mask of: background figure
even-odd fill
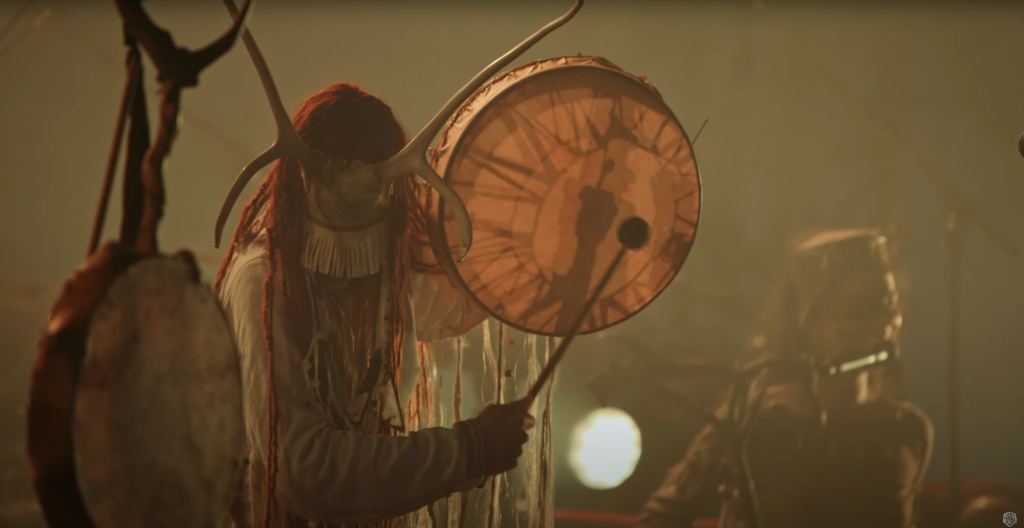
[[[909,528],[915,524],[923,479],[931,454],[933,433],[930,419],[904,399],[904,377],[899,360],[884,367],[843,376],[818,378],[816,388],[825,423],[811,390],[792,374],[768,370],[754,381],[750,395],[765,391],[761,410],[751,429],[747,453],[765,528],[816,526],[826,517],[830,526]],[[767,309],[762,333],[753,339],[754,348],[744,364],[771,358],[787,358],[827,364],[864,356],[881,342],[897,343],[902,319],[897,290],[885,238],[870,230],[823,231],[798,242],[773,303]],[[745,486],[739,466],[731,456],[727,438],[709,425],[695,440],[683,461],[673,468],[645,506],[637,526],[643,528],[691,527],[698,518],[715,517],[726,511],[724,528],[752,525],[752,513],[739,492]]]

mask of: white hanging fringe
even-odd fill
[[[538,508],[541,476],[539,471],[541,438],[539,437],[540,427],[531,431],[530,438],[524,450],[521,478],[520,495],[517,499],[516,504],[517,512],[520,508],[525,509],[525,522],[526,528],[539,527],[541,523]],[[526,339],[524,350],[527,363],[527,387],[531,387],[538,377],[541,370],[541,365],[537,353],[537,336],[530,334]],[[540,418],[537,414],[542,402],[538,399],[531,407],[531,414],[536,418]],[[518,514],[516,527],[520,526],[519,521],[520,517]]]
[[[555,349],[556,339],[543,338],[544,344],[538,343],[538,336],[526,334],[509,343],[512,331],[502,325],[493,329],[489,319],[480,327],[482,342],[472,344],[481,355],[484,380],[478,391],[470,385],[468,391],[462,382],[464,354],[469,345],[468,336],[447,340],[425,350],[420,381],[427,390],[417,392],[417,397],[430,393],[430,402],[421,401],[420,412],[423,426],[450,426],[453,422],[470,418],[462,413],[463,409],[500,402],[507,403],[519,398],[523,387],[530,388]],[[537,420],[517,469],[490,480],[488,486],[470,492],[455,494],[410,516],[406,525],[411,528],[496,528],[514,526],[518,528],[554,528],[552,418],[552,379],[534,403],[530,412]],[[446,365],[454,371],[450,411],[439,405],[444,389],[440,365]],[[512,378],[505,377],[505,370],[512,370]],[[518,368],[520,361],[525,361],[525,368]]]
[[[554,528],[554,473],[552,435],[552,398],[553,388],[557,379],[557,370],[542,393],[544,404],[539,434],[541,438],[539,467],[540,477],[540,484],[538,488],[538,501],[537,510],[540,522],[537,526],[541,528]],[[556,348],[556,339],[552,337],[546,337],[545,365],[549,363]]]

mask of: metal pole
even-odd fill
[[[948,406],[950,425],[949,432],[950,454],[950,527],[958,528],[961,505],[961,412],[960,381],[960,331],[961,289],[962,245],[960,223],[962,219],[958,217],[958,212],[954,209],[947,214],[946,230],[947,248],[949,252],[949,284],[950,308],[947,376],[948,390]]]

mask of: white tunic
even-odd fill
[[[407,514],[458,491],[470,490],[480,481],[482,470],[481,443],[478,425],[460,422],[453,428],[431,428],[401,436],[381,436],[363,433],[349,423],[340,423],[309,388],[308,350],[285,340],[281,316],[273,316],[275,382],[278,408],[278,473],[276,483],[277,527],[306,526],[291,519],[296,516],[313,521],[311,526],[331,526],[375,522]],[[235,329],[241,361],[249,469],[241,503],[236,503],[235,516],[249,517],[247,524],[258,526],[262,521],[267,449],[267,353],[262,327],[262,306],[267,267],[266,249],[261,237],[236,257],[222,284],[221,297],[227,316]],[[419,368],[417,342],[462,335],[487,317],[448,284],[446,276],[414,273],[410,277],[410,303],[400,391],[404,410],[414,390]],[[389,384],[382,383],[375,392],[380,397],[395,393]],[[282,307],[280,294],[275,296],[275,314],[280,314]]]

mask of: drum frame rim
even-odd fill
[[[678,126],[690,150],[695,172],[697,205],[692,237],[681,265],[676,268],[664,286],[633,312],[613,323],[580,331],[578,335],[586,335],[602,331],[627,321],[643,311],[664,293],[678,276],[689,257],[696,242],[703,208],[703,184],[693,143],[679,119],[658,90],[644,77],[631,74],[603,57],[577,54],[533,61],[504,72],[484,85],[459,108],[439,135],[436,147],[431,150],[431,163],[446,182],[451,183],[448,168],[457,151],[458,143],[447,145],[447,139],[453,127],[469,107],[482,100],[487,99],[468,120],[459,127],[464,131],[470,129],[491,106],[501,99],[506,92],[524,80],[577,68],[601,70],[622,77],[631,82],[637,83],[650,91],[662,105],[668,117]],[[427,211],[428,226],[433,252],[438,264],[453,282],[455,287],[470,298],[475,305],[500,322],[512,328],[530,334],[548,337],[563,337],[563,334],[541,331],[510,322],[480,300],[476,293],[471,290],[460,273],[450,251],[445,225],[446,204],[442,196],[437,196],[436,217]],[[537,69],[491,93],[487,92],[510,76],[531,68]]]

